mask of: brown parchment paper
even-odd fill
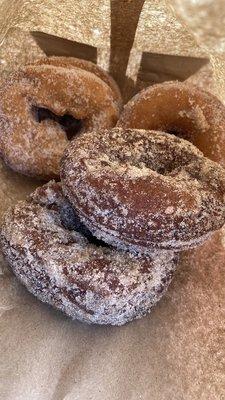
[[[121,327],[106,327],[90,326],[73,321],[35,299],[17,281],[1,258],[0,263],[0,355],[0,399],[6,400],[225,400],[225,228],[198,249],[183,254],[175,277],[166,295],[149,316]],[[224,16],[225,10],[224,0],[173,0],[166,2],[162,0],[140,1],[80,1],[0,0],[0,35],[2,43],[0,50],[0,79],[16,67],[46,53],[50,54],[85,55],[87,59],[92,59],[109,69],[117,79],[123,89],[131,89],[130,82],[134,82],[140,72],[137,65],[144,67],[145,76],[150,74],[154,66],[154,79],[186,79],[197,71],[202,68],[205,75],[205,60],[209,60],[215,86],[214,91],[218,97],[225,100],[225,61],[224,54],[225,32]],[[0,163],[0,219],[8,206],[23,198],[41,183],[14,173]],[[144,52],[145,62],[140,64]]]

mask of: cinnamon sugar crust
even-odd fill
[[[107,246],[101,242],[97,242],[80,222],[76,214],[62,192],[60,184],[52,181],[34,192],[27,201],[21,201],[5,214],[1,235],[2,248],[5,257],[15,274],[26,287],[31,292],[41,300],[54,306],[73,318],[89,323],[119,325],[140,317],[150,311],[166,290],[172,278],[176,265],[177,258],[173,252],[153,252],[148,256],[142,256],[117,250]]]
[[[43,57],[31,64],[40,65],[50,65],[62,67],[67,68],[79,68],[85,70],[94,74],[102,80],[111,88],[114,100],[118,103],[120,109],[122,106],[122,98],[120,90],[116,82],[107,72],[97,65],[90,61],[84,60],[77,58],[73,57],[55,56],[49,57]]]
[[[110,130],[98,131],[93,131],[74,141],[68,147],[62,160],[61,173],[62,184],[64,192],[77,211],[81,219],[94,235],[117,247],[147,253],[153,248],[174,250],[178,251],[196,246],[206,239],[215,230],[219,229],[225,223],[225,172],[223,168],[209,159],[205,158],[201,152],[189,142],[175,136],[160,132],[132,129],[115,128]]]
[[[58,122],[59,117],[68,116],[81,124],[77,133],[75,126],[75,135],[94,129],[114,126],[118,118],[118,106],[113,98],[112,91],[108,85],[95,75],[90,72],[77,68],[70,69],[51,65],[37,65],[25,67],[10,76],[0,88],[0,153],[6,164],[16,171],[27,175],[47,180],[53,177],[59,178],[59,165],[62,154],[69,141],[64,129]],[[55,118],[38,117],[38,111],[49,112]]]
[[[225,106],[212,94],[186,81],[187,82],[166,82],[161,84],[157,84],[141,91],[126,104],[117,124],[118,127],[129,128],[135,128],[162,131],[173,134],[189,141],[202,151],[205,156],[220,164],[225,168]]]

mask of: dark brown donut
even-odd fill
[[[5,162],[13,169],[21,173],[43,179],[59,176],[59,165],[62,154],[69,140],[62,126],[67,124],[68,118],[73,119],[72,129],[75,134],[86,131],[114,126],[118,118],[118,106],[113,97],[112,91],[108,85],[95,75],[82,69],[57,67],[50,65],[37,65],[23,67],[19,72],[12,74],[0,88],[0,151]]]
[[[113,249],[96,240],[80,222],[74,211],[62,193],[60,184],[51,182],[36,190],[28,200],[20,202],[5,215],[1,235],[2,248],[6,259],[22,283],[36,296],[41,300],[54,306],[73,318],[90,323],[120,325],[146,314],[161,297],[170,283],[176,263],[176,258],[172,252],[152,253],[149,257],[135,255]]]
[[[167,82],[160,84],[154,85],[142,91],[132,98],[126,105],[117,125],[118,127],[157,130],[172,133],[191,142],[202,151],[205,156],[219,163],[225,168],[225,106],[214,96],[196,86],[187,83],[173,82]]]
[[[92,232],[97,237],[120,248],[127,248],[142,252],[148,252],[153,248],[179,250],[191,248],[202,242],[213,231],[220,228],[225,223],[225,171],[221,166],[204,157],[200,151],[190,143],[173,135],[158,132],[132,129],[115,128],[110,130],[89,132],[82,139],[78,138],[67,149],[62,160],[61,175],[63,189],[84,223]]]
[[[46,57],[38,59],[34,64],[37,65],[51,65],[68,68],[73,68],[73,67],[82,69],[90,72],[94,74],[102,80],[111,88],[113,95],[114,100],[117,102],[120,108],[122,107],[122,98],[120,90],[117,84],[113,78],[104,70],[100,67],[92,62],[86,60],[80,59],[74,57],[54,56]]]

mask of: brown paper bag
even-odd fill
[[[20,285],[2,259],[0,282],[1,337],[0,390],[2,400],[201,400],[225,400],[225,328],[224,324],[225,296],[224,282],[225,274],[225,231],[221,230],[200,248],[184,254],[174,279],[166,295],[149,316],[121,327],[108,327],[90,326],[73,321],[34,298]],[[225,99],[224,58],[221,50],[223,41],[216,30],[214,42],[199,27],[195,11],[201,10],[196,2],[177,0],[166,2],[162,0],[146,1],[82,1],[68,0],[60,1],[20,0],[16,1],[0,0],[0,21],[2,45],[0,49],[0,69],[2,76],[19,65],[45,53],[72,55],[93,60],[110,71],[118,81],[127,99],[136,90],[147,82],[171,79],[186,79],[210,59],[217,95]],[[10,171],[1,162],[0,171],[0,182],[1,216],[7,207],[33,190],[39,183]],[[216,15],[207,15],[207,28]],[[209,45],[217,45],[215,52]],[[201,5],[209,2],[202,0]],[[218,10],[217,17],[222,13]]]

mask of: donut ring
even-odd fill
[[[120,248],[141,252],[150,252],[152,248],[178,250],[194,247],[208,237],[209,233],[221,227],[225,221],[225,171],[221,166],[204,157],[200,151],[190,143],[173,135],[159,132],[133,129],[114,128],[114,129],[88,133],[85,137],[72,142],[63,155],[61,167],[61,177],[64,192],[77,211],[82,221],[96,237],[103,239],[107,243],[112,244]]]
[[[193,85],[187,83],[171,82],[154,85],[142,91],[132,98],[125,107],[118,122],[117,126],[127,128],[133,128],[164,131],[165,132],[172,133],[191,142],[202,151],[205,156],[220,164],[225,168],[225,108],[221,102],[213,95]]]
[[[54,56],[49,57],[44,57],[39,59],[31,64],[40,65],[45,65],[43,64],[57,66],[67,68],[73,68],[73,67],[82,69],[92,73],[99,77],[102,80],[111,88],[114,100],[118,103],[119,107],[122,108],[122,98],[120,90],[117,84],[113,78],[104,70],[100,67],[92,62],[86,60],[80,59],[74,57]]]
[[[112,90],[105,83],[92,73],[79,69],[71,69],[46,65],[27,66],[11,76],[0,89],[0,150],[3,159],[11,168],[23,174],[43,179],[47,179],[59,176],[59,165],[62,154],[69,141],[64,130],[60,125],[63,118],[69,115],[76,119],[79,129],[79,133],[94,129],[114,126],[118,118],[118,105],[113,101]],[[48,110],[54,115],[54,119],[46,119],[46,115],[38,121],[37,109]]]
[[[77,230],[81,231],[81,226],[72,208],[63,195],[59,184],[51,182],[37,189],[27,201],[20,202],[5,215],[1,236],[3,251],[5,257],[14,272],[27,289],[41,300],[54,306],[73,318],[89,323],[120,325],[146,314],[161,297],[170,283],[176,264],[176,258],[172,252],[152,253],[151,257],[143,257],[116,250],[108,247],[103,247],[101,243],[93,244],[89,234],[89,239]]]

